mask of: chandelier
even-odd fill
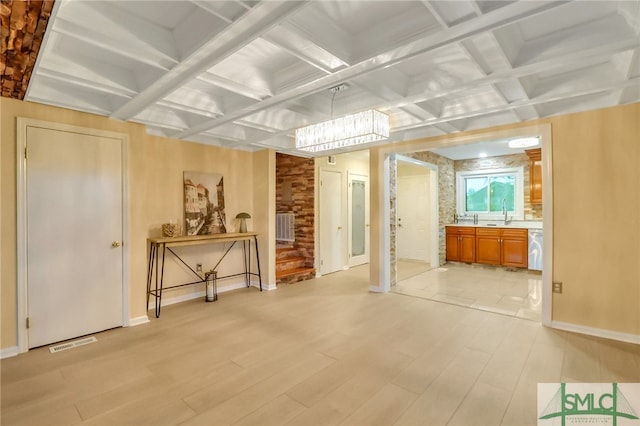
[[[389,116],[376,110],[371,109],[353,114],[349,114],[338,118],[296,129],[295,134],[296,149],[313,153],[358,145],[388,139],[390,130]],[[346,85],[341,85],[330,89],[335,94],[346,89]],[[332,98],[332,111],[333,109],[333,96]]]

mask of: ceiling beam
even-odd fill
[[[247,12],[219,35],[206,43],[164,75],[123,106],[111,114],[111,118],[127,121],[155,102],[172,92],[189,80],[204,72],[249,43],[254,39],[285,20],[289,15],[303,6],[306,2],[281,1],[263,1]]]
[[[540,13],[547,12],[568,2],[519,2],[509,5],[465,23],[428,36],[423,39],[409,43],[373,57],[324,77],[279,94],[219,118],[205,122],[172,136],[178,138],[184,138],[239,119],[268,108],[321,91],[364,74],[379,70],[399,63],[444,46],[455,43],[481,33],[499,28],[511,24]]]
[[[294,29],[283,25],[281,25],[263,36],[264,39],[286,51],[299,59],[328,74],[349,65],[346,62],[314,43]]]
[[[635,48],[637,45],[637,39],[633,38],[629,38],[609,45],[601,46],[551,58],[546,58],[541,61],[513,68],[512,70],[495,73],[483,78],[472,80],[458,84],[454,87],[450,87],[435,91],[430,90],[425,82],[424,88],[415,88],[411,91],[418,93],[415,95],[406,97],[403,101],[396,104],[375,106],[373,108],[387,108],[400,107],[407,103],[413,103],[429,101],[434,99],[448,96],[457,93],[467,91],[478,86],[494,84],[498,82],[514,78],[520,78],[530,75],[545,72],[564,67],[569,63],[579,64],[581,60],[588,64],[592,63],[594,58],[607,58],[616,52],[621,52]]]
[[[488,108],[440,117],[428,120],[418,124],[403,126],[392,130],[392,132],[400,132],[452,121],[468,118],[505,111],[513,109],[570,99],[578,97],[606,92],[611,92],[640,84],[640,76],[632,79],[615,84],[611,84],[608,82],[604,83],[597,87],[593,87],[585,90],[577,91],[573,90],[565,93],[555,93],[530,99],[513,102],[506,106],[504,105],[493,106]]]

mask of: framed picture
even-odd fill
[[[183,175],[184,184],[185,216],[185,229],[187,235],[202,235],[222,233],[226,233],[226,223],[223,180],[223,176],[220,174],[185,171]]]

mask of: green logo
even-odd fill
[[[612,388],[610,394],[606,391],[602,392],[593,392],[592,387],[590,392],[567,392],[566,383],[561,383],[559,388],[554,395],[541,414],[538,420],[545,420],[555,418],[561,418],[562,426],[565,426],[567,417],[577,416],[581,416],[584,424],[593,423],[593,416],[605,416],[610,417],[614,426],[617,426],[617,422],[618,418],[622,418],[634,420],[639,419],[631,405],[620,390],[617,383],[612,383]],[[572,419],[571,424],[581,423],[576,419]],[[580,384],[571,384],[580,389]],[[581,387],[589,389],[587,384]]]

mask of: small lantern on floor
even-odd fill
[[[236,219],[240,219],[240,223],[239,232],[241,233],[245,233],[247,232],[246,219],[250,219],[252,217],[247,213],[243,212],[236,215]]]
[[[205,302],[211,302],[217,300],[217,290],[216,285],[217,277],[217,273],[214,269],[210,271],[205,273],[205,284],[206,288],[205,295]]]

